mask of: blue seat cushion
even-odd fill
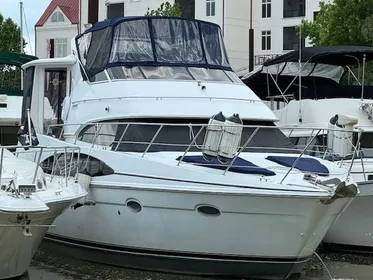
[[[260,167],[248,161],[238,157],[234,162],[232,166],[230,167],[228,171],[233,172],[247,174],[257,174],[267,176],[273,176],[277,174],[272,171],[265,168]],[[209,160],[206,159],[202,156],[185,156],[182,161],[205,167],[224,170],[229,166],[229,162],[227,163],[222,163],[216,158]],[[180,160],[181,156],[180,156],[175,160]]]
[[[327,167],[321,163],[316,159],[312,158],[300,158],[296,165],[295,164],[295,168],[303,172],[309,172],[317,174],[321,176],[327,176],[329,175],[329,171]],[[287,167],[291,167],[292,166],[294,162],[298,157],[282,156],[268,156],[266,159],[276,163]]]

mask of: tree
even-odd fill
[[[373,39],[373,35],[369,33],[372,28],[371,24],[373,20],[371,16],[373,13],[373,0],[334,0],[332,3],[320,2],[320,11],[313,22],[305,20],[302,21],[301,25],[297,27],[298,33],[299,33],[301,27],[301,35],[303,38],[308,37],[312,45],[372,45]]]
[[[20,52],[20,27],[10,18],[5,19],[0,12],[0,51],[16,52]],[[0,88],[7,89],[20,89],[20,76],[21,70],[9,65],[0,64]],[[24,44],[23,51],[26,45],[26,44],[24,39]]]
[[[369,15],[366,19],[365,18],[362,24],[362,28],[361,31],[364,38],[367,42],[371,42],[370,43],[373,47],[373,15]]]
[[[148,8],[147,13],[146,12],[145,16],[168,16],[181,17],[182,14],[181,7],[178,3],[176,3],[172,5],[167,1],[163,3],[155,10],[150,10],[150,8]]]

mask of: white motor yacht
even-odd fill
[[[293,51],[268,61],[259,69],[244,76],[242,80],[264,100],[267,100],[268,104],[279,119],[278,125],[282,127],[284,132],[301,150],[316,131],[312,128],[324,128],[309,147],[310,154],[316,156],[327,157],[343,166],[349,166],[353,155],[355,160],[351,171],[360,191],[359,195],[328,232],[324,240],[328,247],[338,249],[359,250],[372,250],[373,244],[373,223],[371,217],[373,197],[373,159],[372,155],[373,141],[373,87],[365,84],[365,75],[366,63],[373,61],[373,48],[364,46],[334,46],[330,47],[308,47],[298,51]],[[357,129],[362,133],[357,132],[349,133],[335,131],[331,133],[327,129],[332,127],[336,129],[342,128]],[[352,151],[357,147],[360,151],[356,154]]]
[[[110,264],[143,269],[200,275],[250,276],[282,279],[299,272],[312,255],[330,227],[356,196],[357,189],[347,168],[299,152],[274,123],[279,120],[273,113],[234,73],[228,61],[219,25],[210,22],[164,17],[128,17],[99,22],[72,41],[72,53],[65,58],[39,59],[23,65],[26,74],[23,115],[29,107],[38,139],[42,145],[75,145],[81,147],[80,171],[91,177],[88,206],[68,210],[56,219],[56,228],[49,229],[46,239],[59,248],[69,245],[74,256]],[[41,162],[58,163],[63,165],[63,161],[52,160],[52,154],[42,156]],[[50,79],[54,87],[45,89],[45,79]]]

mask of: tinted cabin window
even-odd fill
[[[24,95],[23,99],[22,118],[22,124],[24,121],[27,117],[27,109],[31,109],[31,103],[33,86],[34,76],[34,72],[35,68],[34,67],[31,67],[27,68],[24,74],[24,91],[23,89]]]
[[[97,126],[89,126],[80,133],[79,140],[86,142],[109,146],[114,150],[126,152],[144,152],[161,125],[146,124],[144,119],[138,121],[144,124],[138,124],[133,122],[129,124],[124,122],[118,124],[118,120],[105,123],[104,122]],[[197,134],[202,126],[197,124],[195,120],[182,120],[187,123],[195,123],[192,128],[186,125],[176,123],[171,126],[165,124],[153,142],[148,152],[168,151],[185,151],[188,147],[192,140]],[[244,151],[264,151],[289,152],[288,148],[293,152],[296,150],[292,142],[276,127],[270,123],[264,123],[269,127],[259,129]],[[253,127],[245,127],[242,135],[241,144],[242,146],[256,129],[253,123]],[[196,140],[199,147],[203,144],[206,130],[204,129]],[[189,151],[200,151],[197,147],[193,146]],[[199,120],[199,123],[207,124],[209,120]],[[163,120],[152,120],[153,123],[159,123]],[[172,123],[172,120],[166,120],[167,123]],[[251,125],[252,123],[246,124]]]

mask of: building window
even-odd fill
[[[319,13],[319,11],[314,11],[313,14],[313,20],[315,21]]]
[[[215,16],[215,0],[206,0],[206,16]]]
[[[88,2],[88,23],[92,24],[92,25],[98,22],[98,16],[99,4],[99,0],[91,0],[89,1]]]
[[[58,11],[54,13],[51,18],[51,22],[55,22],[55,23],[59,22],[63,22],[65,21],[64,18],[63,14],[60,12]]]
[[[262,18],[270,18],[271,16],[271,0],[262,0]]]
[[[113,4],[109,4],[107,7],[107,19],[112,19],[116,17],[123,17],[124,15],[124,3],[115,3]]]
[[[63,57],[67,56],[67,38],[58,38],[54,40],[54,57]]]
[[[284,27],[283,30],[283,50],[297,50],[299,47],[300,40],[296,30],[295,26],[291,26],[293,27]],[[301,41],[301,47],[303,48],[305,45],[305,41],[303,38]]]
[[[175,0],[175,3],[180,5],[181,9],[182,16],[183,18],[194,19],[195,17],[195,0]]]
[[[304,17],[305,15],[305,0],[283,0],[284,9],[283,16],[284,18],[295,17]]]
[[[269,30],[265,31],[262,31],[262,50],[270,50],[271,48],[271,31],[267,31]]]

